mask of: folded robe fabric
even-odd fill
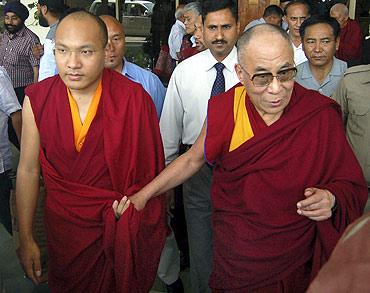
[[[233,102],[235,87],[224,94],[210,99],[207,120],[207,133],[205,147],[206,159],[214,165],[214,174],[212,187],[214,243],[214,263],[210,283],[211,288],[222,290],[252,290],[265,287],[285,279],[303,266],[311,265],[305,280],[306,285],[327,259],[346,226],[362,214],[367,198],[367,188],[359,165],[346,139],[342,124],[340,108],[335,102],[317,93],[295,84],[290,102],[279,120],[268,127],[262,128],[251,118],[254,136],[235,150],[229,152],[230,141],[234,126]],[[304,190],[309,187],[315,187],[331,191],[336,197],[338,208],[334,216],[326,221],[318,222],[297,214],[297,202],[304,199]]]
[[[139,84],[130,81],[118,73],[108,70],[103,70],[103,91],[98,109],[80,152],[75,149],[73,135],[73,128],[66,87],[58,75],[26,88],[26,92],[29,97],[41,139],[40,162],[47,192],[45,217],[49,254],[49,286],[53,292],[148,292],[153,285],[167,230],[165,218],[165,204],[163,195],[152,199],[142,211],[136,211],[132,204],[117,222],[111,206],[114,200],[119,200],[125,195],[133,194],[154,178],[164,167],[163,147],[161,141],[155,107],[150,98]]]

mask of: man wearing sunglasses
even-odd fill
[[[209,283],[214,292],[249,292],[253,290],[267,292],[304,292],[313,276],[330,254],[334,246],[347,225],[362,214],[367,198],[367,188],[359,165],[346,139],[342,126],[340,109],[336,103],[314,91],[308,90],[293,81],[296,72],[290,38],[281,28],[263,23],[245,32],[238,41],[238,63],[236,69],[240,83],[228,91],[209,100],[207,119],[200,135],[191,149],[168,166],[159,176],[130,199],[139,209],[145,206],[146,200],[184,181],[200,168],[206,161],[214,166],[212,188],[213,218],[213,270]]]

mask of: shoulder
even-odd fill
[[[150,71],[139,66],[134,63],[126,61],[127,62],[126,64],[135,76],[133,77],[142,77],[146,80],[151,80],[155,82],[160,82],[159,78],[153,73]]]
[[[344,61],[336,58],[336,57],[332,57],[334,58],[334,63],[335,63],[344,71],[345,71],[347,67],[347,63]]]
[[[344,74],[345,78],[346,77],[353,75],[369,75],[370,73],[370,64],[366,65],[361,65],[355,66],[348,68]]]
[[[27,28],[25,28],[24,33],[24,35],[28,38],[33,41],[39,42],[39,37],[33,32],[29,29]]]

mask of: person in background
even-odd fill
[[[294,61],[296,66],[308,60],[305,55],[303,50],[302,41],[300,35],[300,27],[304,20],[310,16],[310,8],[308,4],[303,0],[293,0],[288,3],[285,8],[285,14],[284,19],[288,25],[288,33],[292,41],[294,52]]]
[[[184,5],[179,5],[176,10],[175,15],[176,21],[173,25],[170,32],[168,41],[169,51],[170,54],[172,58],[173,59],[177,61],[179,60],[178,55],[177,55],[180,51],[183,38],[185,34],[184,15]]]
[[[21,105],[23,104],[25,87],[38,81],[39,61],[40,60],[35,58],[32,52],[32,47],[40,42],[38,37],[32,31],[25,27],[24,21],[28,18],[29,14],[27,7],[19,2],[9,2],[4,7],[4,22],[5,30],[0,39],[0,66],[3,66],[10,77],[14,90]],[[19,143],[15,132],[9,119],[9,126],[8,131],[10,141],[19,149]]]
[[[160,122],[160,126],[165,152],[166,164],[168,164],[179,155],[179,146],[181,143],[186,151],[194,143],[201,130],[206,113],[208,100],[213,96],[234,86],[238,81],[234,66],[237,61],[235,44],[238,36],[238,15],[234,0],[207,0],[202,4],[203,34],[203,41],[208,49],[196,54],[180,63],[176,67],[169,82]],[[207,284],[212,270],[212,223],[211,219],[212,209],[210,194],[210,189],[212,178],[212,168],[205,166],[183,185],[183,197],[189,244],[191,293],[204,293],[212,291]]]
[[[39,0],[37,5],[38,17],[40,26],[46,27],[50,28],[47,34],[44,42],[42,55],[40,61],[39,75],[38,80],[40,81],[44,79],[55,75],[57,72],[54,53],[55,33],[57,25],[61,16],[67,8],[64,4],[64,0]]]
[[[244,31],[259,24],[266,23],[279,26],[279,28],[282,24],[282,19],[284,15],[283,11],[279,6],[275,5],[270,5],[265,8],[263,15],[260,19],[254,20],[247,25],[244,30]]]
[[[124,28],[120,22],[114,17],[107,15],[102,15],[100,17],[106,25],[108,33],[108,43],[106,51],[105,63],[105,67],[116,71],[131,80],[141,84],[146,91],[151,97],[156,107],[158,117],[159,119],[161,113],[166,90],[157,76],[149,71],[142,68],[133,63],[129,62],[124,58],[125,48],[125,35]],[[166,239],[166,243],[161,255],[161,260],[159,264],[158,275],[162,281],[166,284],[167,292],[176,293],[183,293],[183,287],[181,279],[179,278],[180,266],[180,259],[179,252],[174,235],[171,233]]]
[[[337,50],[336,56],[337,58],[346,62],[350,65],[353,62],[361,58],[362,50],[362,46],[363,38],[360,26],[356,21],[349,18],[349,11],[346,5],[341,3],[337,3],[331,7],[330,12],[330,16],[336,19],[340,25],[341,29],[341,33],[338,51]]]
[[[315,90],[326,96],[331,97],[334,92],[344,73],[347,68],[347,63],[334,57],[334,56],[339,45],[340,29],[338,22],[334,18],[318,15],[314,15],[304,21],[300,28],[300,33],[305,54],[309,60],[297,66],[298,71],[295,80],[304,87]]]
[[[184,6],[184,21],[186,33],[183,38],[182,44],[180,50],[181,51],[177,54],[180,62],[198,53],[197,49],[195,47],[195,39],[194,34],[195,28],[195,24],[197,17],[201,15],[201,7],[199,2],[191,2]]]
[[[140,67],[133,63],[126,60],[125,56],[125,34],[124,27],[113,16],[107,15],[102,15],[101,18],[107,27],[108,31],[108,43],[106,51],[105,66],[107,68],[112,69],[120,73],[129,79],[142,85],[143,87],[152,99],[156,108],[158,119],[160,118],[166,91],[166,89],[156,75],[149,71]]]
[[[345,72],[343,77],[332,97],[336,101],[342,106],[343,118],[346,134],[354,152],[359,161],[366,179],[370,196],[370,126],[370,102],[369,98],[370,86],[370,59],[363,65],[355,66],[351,67]],[[370,212],[370,203],[369,201],[368,206]]]

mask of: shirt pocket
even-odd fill
[[[364,94],[354,93],[348,93],[348,110],[350,117],[352,123],[351,124],[352,132],[363,137],[368,131],[370,120],[370,97]],[[356,98],[350,98],[354,96]]]

